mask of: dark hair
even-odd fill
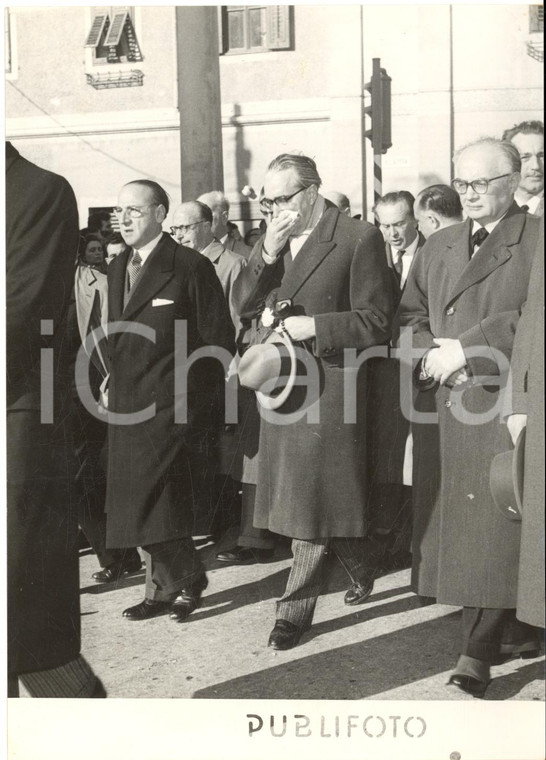
[[[111,222],[111,214],[106,211],[100,211],[93,213],[88,216],[88,226],[87,228],[90,232],[99,231],[101,227],[102,222]]]
[[[544,135],[544,126],[542,121],[536,120],[532,120],[530,121],[524,121],[510,128],[505,130],[502,136],[502,140],[506,140],[511,141],[513,137],[519,134],[535,134]]]
[[[459,194],[454,189],[447,185],[441,184],[435,184],[424,189],[418,194],[416,202],[419,208],[432,211],[444,218],[462,220],[462,207]]]
[[[380,205],[392,205],[399,202],[405,203],[412,218],[414,218],[414,212],[413,208],[415,199],[411,192],[403,190],[402,191],[390,192],[381,197],[371,210],[375,213]]]
[[[85,256],[87,245],[91,242],[99,242],[101,245],[103,253],[103,262],[106,256],[105,249],[105,245],[102,238],[98,235],[94,233],[88,233],[86,234],[80,234],[79,240],[78,251],[78,259],[85,263]]]
[[[268,165],[268,171],[274,171],[278,172],[293,169],[295,170],[302,185],[305,188],[315,185],[319,188],[322,182],[317,169],[315,161],[311,158],[303,155],[293,154],[280,154]]]
[[[139,179],[127,183],[127,185],[131,185],[136,184],[147,188],[152,191],[153,203],[159,205],[163,205],[167,214],[168,214],[170,205],[169,197],[167,193],[159,184],[154,181],[146,179]]]

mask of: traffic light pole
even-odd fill
[[[363,133],[370,139],[373,149],[374,170],[373,174],[374,188],[374,206],[382,195],[382,157],[392,145],[391,138],[391,93],[390,88],[391,78],[387,75],[386,70],[381,68],[379,58],[374,58],[371,81],[364,88],[371,93],[371,104],[364,108],[364,114],[370,117],[372,122],[371,127]]]

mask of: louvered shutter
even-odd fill
[[[116,12],[113,17],[104,45],[108,47],[113,47],[119,44],[128,15],[128,11],[123,11],[121,12]]]
[[[290,13],[290,6],[267,6],[267,45],[269,49],[287,49],[291,47]]]
[[[92,24],[85,46],[95,48],[98,46],[106,22],[108,17],[106,13],[102,13],[100,14],[95,14]]]

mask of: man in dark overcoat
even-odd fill
[[[104,689],[80,654],[80,620],[77,528],[78,517],[72,491],[75,468],[68,415],[69,389],[66,319],[78,245],[78,215],[75,196],[67,180],[24,159],[10,143],[6,143],[6,290],[7,444],[8,662],[9,696],[18,696],[18,676],[32,697],[78,697],[105,696]]]
[[[364,538],[367,534],[366,500],[367,494],[366,448],[365,368],[359,372],[353,406],[355,417],[344,420],[345,349],[361,350],[389,341],[392,313],[392,294],[383,241],[377,228],[351,219],[319,195],[321,181],[314,161],[306,156],[282,154],[270,164],[264,182],[265,203],[273,213],[264,238],[256,244],[248,264],[234,284],[234,301],[243,319],[261,316],[265,300],[275,294],[276,301],[288,303],[290,316],[284,317],[284,327],[293,341],[303,343],[314,359],[319,378],[318,401],[319,421],[308,422],[305,416],[280,424],[263,417],[261,427],[254,525],[292,538],[293,563],[285,592],[277,606],[277,620],[268,644],[280,650],[296,646],[303,631],[310,626],[321,583],[321,570],[327,546],[337,554],[352,578],[371,590],[376,563]],[[290,399],[277,412],[291,412]]]
[[[109,443],[106,507],[108,547],[142,547],[146,562],[146,588],[144,601],[122,613],[130,620],[143,620],[170,611],[171,620],[182,621],[198,606],[207,580],[191,538],[194,509],[199,508],[206,473],[199,470],[208,462],[207,448],[210,425],[215,425],[223,396],[224,375],[235,349],[234,330],[222,289],[212,263],[195,251],[179,245],[161,229],[170,205],[166,193],[156,182],[140,179],[123,186],[115,212],[120,222],[121,234],[130,248],[108,265],[109,313],[108,335],[111,369],[108,396]],[[208,356],[192,363],[191,353],[203,348]],[[220,360],[209,357],[213,348],[220,353]],[[180,379],[187,373],[186,386]]]
[[[420,391],[416,404],[417,408],[431,409],[429,394],[433,393],[438,415],[438,425],[414,424],[414,582],[419,594],[436,598],[439,603],[463,606],[463,631],[459,662],[449,682],[475,696],[483,696],[490,678],[490,668],[510,636],[515,654],[536,645],[536,632],[515,623],[520,526],[502,518],[494,504],[489,486],[489,469],[494,455],[509,448],[510,438],[502,419],[501,392],[506,380],[516,324],[524,301],[541,221],[523,213],[513,201],[519,178],[520,158],[512,143],[486,138],[463,148],[456,154],[454,188],[460,193],[467,220],[433,234],[413,267],[398,313],[401,326],[412,326],[414,346],[429,350],[420,366]]]
[[[545,516],[544,451],[545,447],[544,378],[544,231],[542,226],[531,275],[528,296],[517,326],[512,357],[512,413],[507,419],[507,425],[515,445],[521,430],[526,427],[524,467],[524,486],[517,602],[517,618],[529,624],[543,628],[545,615]]]
[[[370,363],[368,400],[370,411],[369,439],[370,447],[370,512],[372,529],[385,548],[384,569],[398,569],[411,566],[412,503],[411,498],[411,447],[410,426],[401,409],[399,360],[390,356],[376,359]],[[419,230],[414,211],[414,197],[409,191],[388,192],[375,203],[374,212],[387,245],[387,258],[392,278],[395,308],[399,305],[410,271],[426,241]],[[350,589],[348,597],[355,596],[355,603],[360,601],[355,591]]]

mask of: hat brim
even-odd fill
[[[492,460],[490,471],[490,489],[495,504],[505,518],[514,521],[521,521],[523,512],[524,466],[525,440],[525,427],[517,438],[515,448],[509,451],[498,453]]]
[[[256,391],[257,400],[264,409],[271,410],[275,410],[281,407],[288,399],[294,387],[297,374],[297,362],[295,349],[289,337],[283,332],[275,332],[266,339],[265,343],[281,343],[286,347],[290,363],[290,367],[287,382],[279,394],[269,394],[263,391]]]

